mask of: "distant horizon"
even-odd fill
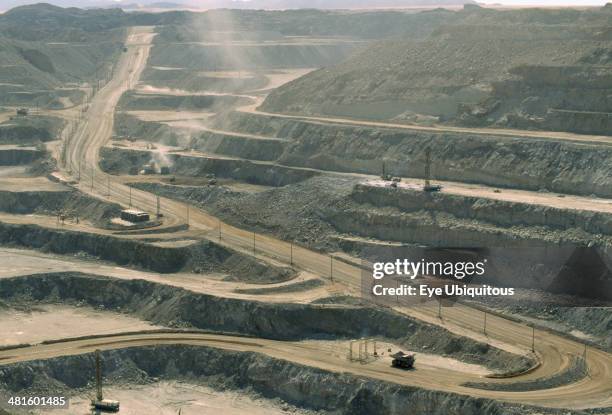
[[[47,3],[61,7],[78,7],[83,9],[101,7],[120,7],[121,5],[132,6],[136,4],[142,5],[144,9],[149,5],[153,5],[157,3],[175,3],[183,5],[187,8],[194,8],[209,9],[224,8],[224,6],[208,5],[206,3],[218,3],[218,0],[113,0],[91,0],[87,1],[65,0],[44,0],[40,1],[20,0],[8,0],[4,5],[0,4],[0,13],[5,12],[13,8],[21,6],[43,3]],[[527,8],[532,7],[575,7],[579,8],[584,7],[602,7],[609,2],[605,0],[541,0],[537,1],[531,0],[474,0],[479,4],[486,6],[515,7],[523,7]],[[454,5],[448,4],[448,0],[442,0],[439,6],[433,2],[430,5],[420,4],[401,6],[382,7],[374,5],[370,9],[384,9],[427,8],[444,7],[455,8],[461,4],[460,0]],[[339,7],[338,10],[347,9],[362,10],[366,10],[370,7],[361,5],[357,7]],[[242,3],[243,7],[236,7],[243,9],[248,7],[243,6],[257,0],[234,0],[235,3]],[[313,7],[316,9],[333,10],[333,8],[323,8]],[[270,8],[268,9],[278,10],[278,8]]]

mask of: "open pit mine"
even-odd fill
[[[247,415],[612,415],[612,135],[612,11],[611,7],[515,8],[453,2],[332,0],[324,4],[292,1],[141,3],[94,1],[35,4],[14,0],[0,14],[0,414]]]

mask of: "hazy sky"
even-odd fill
[[[477,0],[478,2],[486,4],[499,4],[516,6],[531,5],[554,6],[601,6],[605,5],[608,1],[586,0],[505,0],[501,1],[491,0]]]
[[[612,0],[476,0],[477,2],[485,4],[523,5],[536,5],[553,6],[557,5],[568,6],[574,5],[579,6],[604,6],[607,2]],[[186,2],[198,4],[205,4],[207,0],[187,0]],[[132,0],[114,0],[119,2],[123,1],[128,2]],[[248,2],[252,0],[237,0],[236,1]]]
[[[82,7],[125,3],[126,4],[160,2],[172,2],[188,4],[205,8],[212,0],[0,0],[0,10],[4,10],[9,9],[18,5],[38,3],[39,2],[46,2],[62,6],[72,5],[84,6]],[[499,4],[513,6],[526,6],[530,5],[553,6],[602,6],[606,4],[607,0],[475,0],[485,4]],[[236,0],[235,1],[248,2],[251,0]]]

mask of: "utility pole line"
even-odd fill
[[[486,336],[487,333],[487,311],[484,311],[484,324],[483,331]]]
[[[396,285],[396,303],[399,304],[399,294],[398,296],[399,288],[399,279],[397,278],[395,279]]]
[[[424,173],[425,179],[425,186],[426,188],[430,187],[431,166],[431,148],[427,147],[425,151],[425,175]]]

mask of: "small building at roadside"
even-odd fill
[[[121,219],[129,222],[136,223],[148,222],[150,220],[150,216],[148,213],[134,209],[127,209],[121,211],[121,216],[120,214]]]

